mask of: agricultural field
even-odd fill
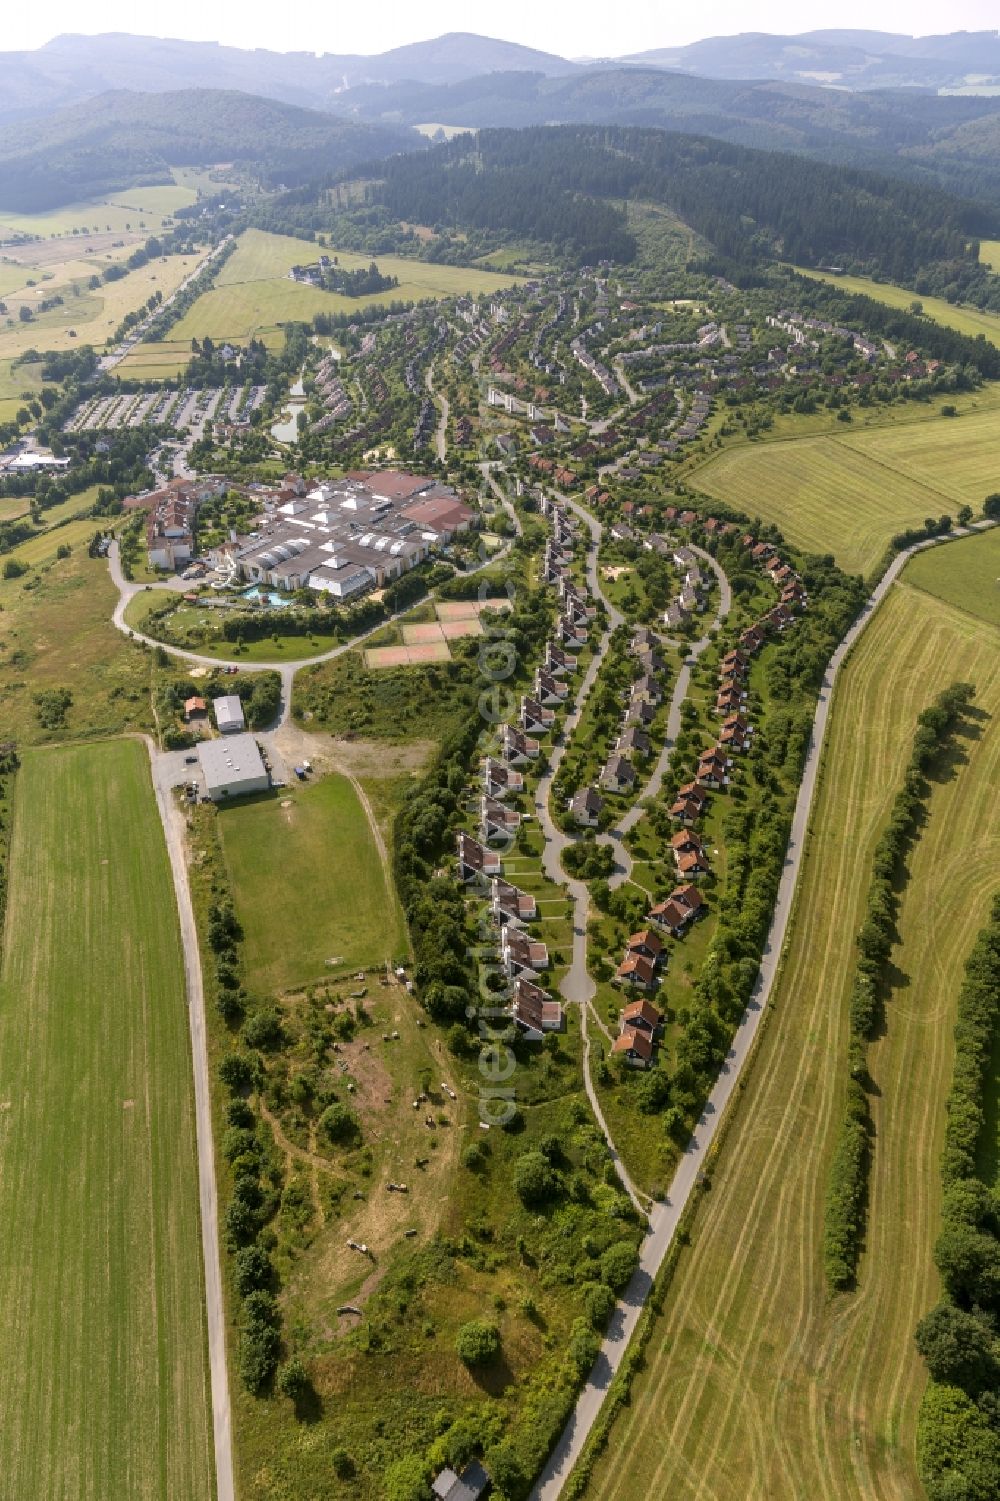
[[[980,245],[980,261],[994,271],[1000,272],[1000,240],[981,240]]]
[[[0,1451],[7,1494],[100,1501],[125,1489],[134,1498],[208,1497],[212,1490],[212,1446],[187,1008],[173,889],[144,746],[133,740],[27,753],[17,777],[10,885],[0,989],[0,1050],[4,1070],[2,1116],[5,1212],[0,1223],[0,1393],[4,1414]]]
[[[242,234],[238,249],[220,270],[216,286],[202,295],[174,328],[171,344],[182,344],[189,349],[192,336],[243,342],[252,335],[268,342],[280,342],[279,325],[289,321],[309,321],[318,312],[336,313],[356,311],[368,305],[396,300],[414,301],[463,293],[488,293],[512,284],[517,278],[471,269],[437,265],[394,256],[377,258],[383,273],[398,276],[400,285],[390,291],[360,298],[349,298],[289,281],[287,274],[291,266],[317,258],[322,247],[294,238],[251,229]],[[329,248],[326,253],[337,257],[346,270],[368,265],[371,258]]]
[[[346,776],[330,775],[307,787],[290,787],[275,795],[222,810],[219,825],[238,910],[245,932],[246,961],[257,982],[271,990],[294,989],[331,975],[405,957],[408,942],[394,890],[355,787]]]
[[[157,259],[115,281],[102,284],[98,291],[88,289],[89,277],[102,271],[106,260],[80,261],[58,269],[51,278],[6,298],[9,314],[14,314],[13,326],[0,327],[0,360],[14,359],[33,348],[64,349],[91,343],[96,349],[105,346],[126,313],[141,307],[154,292],[161,291],[166,299],[195,267],[196,257],[176,255]],[[57,295],[64,297],[63,304],[23,322],[16,315],[21,304],[34,308],[42,300]],[[12,371],[15,382],[20,370]]]
[[[915,557],[907,567],[906,582],[1000,628],[1000,529],[995,528],[982,535],[961,540],[940,549]]]
[[[0,580],[0,718],[5,734],[25,746],[57,738],[93,738],[152,728],[150,693],[152,668],[149,654],[130,642],[110,623],[117,596],[104,560],[88,558],[85,544],[96,524],[85,522],[85,532],[67,559],[52,559],[34,566],[30,574],[15,580]],[[41,724],[36,696],[52,690],[71,694],[63,725],[49,730]],[[25,546],[53,551],[58,532],[48,538],[31,539]]]
[[[907,527],[921,525],[926,517],[953,514],[965,503],[978,512],[986,495],[996,488],[996,455],[1000,416],[991,387],[981,394],[979,408],[969,407],[954,419],[926,413],[914,420],[875,426],[860,431],[738,445],[725,449],[691,472],[692,483],[707,494],[778,525],[789,542],[808,551],[833,552],[839,565],[847,571],[866,574],[878,564],[893,534]]]
[[[807,277],[834,285],[845,292],[866,295],[897,309],[909,311],[915,301],[919,302],[925,316],[972,338],[982,333],[989,342],[1000,346],[1000,315],[969,306],[954,305],[944,299],[932,296],[923,296],[905,288],[859,276],[826,274],[796,265],[793,270]]]
[[[104,197],[29,215],[7,212],[0,205],[0,239],[16,234],[31,234],[47,238],[66,237],[92,232],[134,233],[137,237],[155,233],[175,211],[196,201],[199,187],[207,191],[217,190],[218,184],[208,182],[203,174],[184,169],[175,169],[173,184],[132,187]],[[18,253],[28,247],[16,247]]]
[[[930,1251],[938,1228],[940,1153],[952,1060],[951,1032],[960,970],[986,913],[1000,850],[1000,632],[905,582],[897,584],[853,655],[838,687],[794,921],[770,1016],[694,1225],[647,1348],[647,1361],[585,1493],[589,1501],[623,1501],[641,1493],[702,1501],[800,1496],[822,1501],[911,1501],[922,1493],[913,1459],[917,1412],[926,1377],[913,1343],[913,1328],[936,1299],[938,1285]],[[885,1034],[870,1047],[875,1137],[867,1241],[856,1292],[828,1298],[821,1263],[827,1169],[838,1130],[847,1070],[847,996],[873,852],[909,754],[915,715],[956,678],[976,683],[975,718],[952,763],[934,784],[927,824],[909,861],[910,877],[901,905],[894,991],[887,1003]]]

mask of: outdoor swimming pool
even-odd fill
[[[266,608],[281,609],[288,607],[293,604],[294,600],[271,589],[263,588],[258,585],[254,585],[242,592],[240,597],[252,604],[260,605]]]

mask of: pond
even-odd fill
[[[288,400],[279,418],[271,426],[270,433],[278,442],[293,443],[298,435],[297,419],[306,402],[302,377],[300,376],[290,389]]]

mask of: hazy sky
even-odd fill
[[[501,6],[475,8],[465,0],[414,0],[359,4],[355,0],[277,5],[268,0],[173,0],[167,5],[146,0],[91,0],[82,8],[78,0],[50,0],[44,7],[8,3],[0,37],[0,50],[37,47],[57,33],[116,31],[220,41],[241,47],[370,53],[455,30],[475,30],[569,56],[607,56],[692,41],[702,37],[750,30],[793,33],[811,28],[859,27],[919,34],[957,30],[996,29],[1000,24],[999,0],[952,0],[945,8],[928,0],[815,0],[807,8],[798,0],[703,0],[695,5],[668,0],[627,0],[616,6],[597,0],[508,0]]]

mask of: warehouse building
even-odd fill
[[[204,742],[198,746],[198,755],[208,798],[217,802],[268,790],[270,786],[270,779],[253,736],[249,734],[239,734],[224,739]]]

